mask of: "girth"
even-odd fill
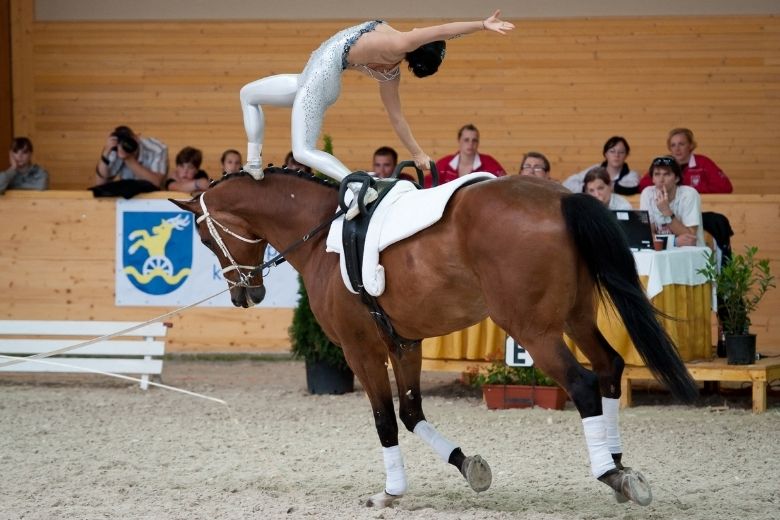
[[[343,252],[347,273],[353,288],[358,291],[364,304],[368,306],[372,317],[392,341],[398,351],[419,345],[422,339],[407,339],[397,334],[390,319],[382,308],[377,299],[366,291],[363,284],[362,265],[366,237],[371,217],[381,201],[388,193],[398,179],[377,179],[365,172],[358,171],[347,176],[341,181],[340,200],[341,207],[345,209],[344,197],[349,183],[361,183],[362,187],[355,202],[361,205],[361,211],[353,220],[344,219],[342,232]],[[378,192],[378,198],[367,206],[363,206],[363,198],[369,187],[373,187]]]

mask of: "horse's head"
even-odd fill
[[[168,199],[179,207],[194,214],[196,219],[196,227],[202,243],[216,255],[222,267],[222,273],[230,287],[231,300],[235,306],[247,308],[261,302],[264,298],[266,291],[261,273],[256,268],[262,264],[265,249],[268,244],[264,238],[255,235],[248,222],[235,213],[219,208],[215,198],[211,205],[206,206],[205,193],[189,201]]]

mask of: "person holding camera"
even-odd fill
[[[127,126],[118,126],[109,135],[104,145],[96,167],[96,184],[100,186],[116,180],[133,181],[146,181],[158,189],[168,170],[168,163],[167,146],[157,139],[151,138],[141,138]]]

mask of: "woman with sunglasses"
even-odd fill
[[[681,169],[676,159],[672,156],[662,156],[654,159],[650,165],[649,172],[653,185],[646,188],[642,191],[640,198],[640,210],[648,210],[654,233],[658,235],[674,235],[674,246],[704,246],[704,241],[701,210],[701,198],[698,192],[693,188],[681,185],[682,179]]]
[[[312,54],[301,74],[281,74],[260,79],[246,85],[241,89],[240,98],[248,142],[246,171],[258,178],[262,178],[262,148],[264,132],[264,118],[261,105],[292,106],[292,151],[298,161],[336,180],[340,181],[352,172],[340,160],[316,147],[326,109],[338,99],[341,86],[341,74],[348,69],[356,70],[378,80],[380,96],[394,130],[411,155],[419,168],[429,169],[430,158],[417,143],[401,110],[399,91],[401,61],[406,60],[413,75],[421,78],[434,74],[443,60],[446,46],[444,40],[484,30],[505,34],[514,28],[513,24],[499,20],[500,10],[482,21],[455,22],[400,32],[382,21],[370,21],[342,30],[324,42]],[[366,203],[377,196],[374,192],[366,195]]]

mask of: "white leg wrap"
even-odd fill
[[[401,496],[407,491],[407,482],[402,455],[400,450],[400,446],[396,445],[388,448],[383,448],[383,456],[386,473],[386,479],[385,492],[391,495]]]
[[[622,453],[622,446],[619,427],[619,400],[617,399],[602,397],[602,406],[605,423],[606,435],[606,440],[607,446],[611,454]]]
[[[617,468],[607,447],[604,415],[582,419],[583,427],[591,465],[591,469],[593,476],[598,478],[608,471]]]
[[[454,444],[446,438],[441,435],[431,424],[423,420],[418,423],[414,428],[413,432],[425,441],[440,457],[443,461],[448,462],[451,454],[458,446]]]

